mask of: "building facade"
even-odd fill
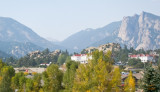
[[[154,56],[153,55],[145,54],[140,54],[136,55],[128,55],[128,56],[131,60],[133,58],[142,60],[140,61],[142,62],[146,62],[150,61],[154,62],[155,60],[154,61]]]
[[[76,54],[72,56],[71,55],[71,60],[82,63],[83,64],[89,63],[88,62],[88,60],[93,58],[92,57],[91,55],[89,56],[86,54]]]

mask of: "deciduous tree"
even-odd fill
[[[60,71],[58,65],[52,64],[47,68],[48,69],[44,72],[43,73],[44,87],[44,91],[47,92],[58,92],[62,87],[62,82],[63,74],[61,70]]]
[[[95,51],[92,53],[92,57],[93,59],[87,64],[81,64],[77,70],[76,75],[74,82],[73,91],[82,92],[88,91],[89,92],[110,92],[114,90],[118,91],[119,89],[118,85],[119,86],[121,82],[120,78],[121,78],[119,69],[114,69],[112,65],[113,60],[111,56],[113,56],[112,55],[110,51],[105,54],[102,53],[104,52]]]
[[[132,75],[132,74],[131,70],[130,72],[126,80],[125,79],[124,90],[126,92],[135,92],[135,81]]]

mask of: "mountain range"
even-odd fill
[[[66,39],[60,42],[55,43],[47,40],[35,33],[33,30],[26,26],[11,18],[1,17],[0,18],[0,51],[1,51],[13,56],[20,57],[25,55],[30,52],[37,50],[42,50],[46,48],[49,48],[50,50],[61,49],[68,49],[69,52],[79,52],[88,47],[95,47],[103,44],[112,43],[118,43],[122,45],[126,44],[129,47],[133,47],[138,50],[142,48],[146,50],[151,49],[156,49],[160,47],[160,16],[145,12],[143,12],[139,15],[135,14],[134,16],[129,16],[125,17],[120,21],[113,22],[103,27],[95,29],[89,28],[86,29],[76,33],[70,36]]]
[[[87,47],[97,46],[108,43],[118,43],[122,45],[126,45],[129,47],[133,47],[138,50],[139,49],[146,49],[144,50],[160,48],[160,16],[155,15],[150,13],[144,12],[143,12],[139,15],[135,14],[134,16],[129,16],[125,17],[120,21],[111,23],[101,28],[93,29],[89,28],[81,31],[72,35],[60,43],[60,45],[65,46],[69,48],[74,49],[78,51],[82,51],[81,50],[86,48]]]
[[[41,37],[29,28],[26,26],[11,18],[4,17],[0,17],[0,50],[7,53],[8,54],[15,55],[13,56],[19,57],[23,56],[30,52],[37,50],[42,50],[46,48],[48,48],[52,50],[59,49],[63,48],[60,46],[58,46],[47,40]]]
[[[91,45],[102,40],[106,38],[106,37],[111,38],[115,38],[115,34],[117,34],[117,31],[120,26],[121,22],[122,21],[117,21],[119,22],[114,22],[108,25],[101,28],[93,29],[89,28],[85,30],[83,30],[79,32],[72,35],[60,43],[59,45],[64,46],[71,49],[74,49],[74,51],[78,51],[83,49],[86,48],[86,47]]]

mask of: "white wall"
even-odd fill
[[[88,56],[83,54],[80,56],[74,56],[76,55],[71,56],[71,60],[78,61],[76,62],[85,63],[83,64],[88,63],[88,60],[93,58],[91,57],[93,56]]]

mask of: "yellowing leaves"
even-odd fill
[[[125,86],[124,91],[127,92],[135,92],[135,81],[132,75],[132,74],[131,70],[130,72],[127,79],[126,78],[125,83],[124,88]]]
[[[74,82],[73,91],[84,92],[90,91],[93,92],[110,92],[115,90],[115,91],[119,89],[118,86],[120,85],[121,81],[121,77],[120,73],[119,68],[115,69],[114,70],[112,64],[111,52],[108,52],[107,55],[104,55],[103,52],[99,52],[97,51],[93,52],[93,60],[91,60],[87,65],[81,64],[77,70],[76,75]]]
[[[2,76],[0,76],[0,81],[2,81]]]

